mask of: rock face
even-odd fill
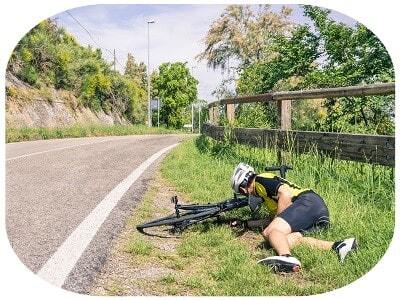
[[[70,92],[61,90],[55,90],[54,88],[36,89],[28,85],[9,73],[6,74],[6,88],[7,92],[6,99],[6,126],[10,128],[31,127],[61,127],[70,126],[76,124],[130,124],[123,116],[122,113],[113,108],[107,113],[102,110],[94,112],[78,103],[78,99]]]

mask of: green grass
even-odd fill
[[[23,141],[53,139],[66,138],[82,137],[105,136],[121,136],[125,135],[148,134],[184,133],[184,131],[180,130],[169,129],[164,127],[153,127],[149,128],[144,125],[111,125],[89,124],[84,125],[78,124],[69,127],[49,128],[33,128],[29,127],[15,128],[6,128],[6,143]]]
[[[126,247],[126,251],[133,254],[138,255],[147,256],[152,252],[154,248],[152,244],[142,239],[136,237],[130,241],[129,241]]]
[[[331,251],[312,250],[305,246],[296,247],[292,253],[302,261],[302,270],[299,274],[287,275],[277,275],[256,264],[257,259],[275,254],[272,250],[258,247],[264,242],[260,234],[250,232],[243,236],[238,236],[227,226],[217,225],[210,222],[194,226],[183,234],[176,253],[186,262],[182,272],[184,278],[175,285],[183,285],[192,293],[198,295],[240,295],[244,296],[257,295],[307,295],[327,292],[346,285],[361,277],[379,261],[387,249],[392,238],[394,227],[394,177],[392,168],[328,159],[314,154],[290,155],[289,162],[295,169],[287,174],[287,178],[301,186],[314,188],[325,200],[330,211],[332,225],[329,230],[311,235],[318,238],[329,240],[335,240],[356,235],[360,245],[359,250],[351,255],[344,264],[340,264],[335,254]],[[234,166],[241,161],[251,163],[260,173],[264,166],[277,164],[275,152],[236,145],[229,145],[214,141],[208,138],[200,137],[184,142],[173,150],[162,163],[161,170],[163,177],[176,186],[178,192],[186,194],[191,201],[200,203],[215,202],[231,196],[230,177]],[[247,218],[250,212],[247,208],[231,214]]]
[[[153,259],[153,256],[162,255],[150,240],[137,231],[136,230],[129,236],[129,240],[125,243],[123,247],[123,251],[132,254],[132,264],[138,264],[138,262],[147,263]],[[144,195],[143,199],[138,205],[135,210],[135,213],[128,220],[126,225],[130,228],[134,228],[138,224],[142,223],[152,218],[154,211],[154,206],[153,202],[154,198],[158,191],[158,188],[154,186],[150,186]]]
[[[160,282],[163,284],[164,284],[168,285],[176,282],[176,278],[172,274],[169,274],[165,275],[160,278]]]

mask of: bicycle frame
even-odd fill
[[[188,226],[202,221],[206,219],[215,217],[219,218],[219,215],[224,212],[246,206],[249,206],[252,212],[257,211],[262,202],[262,198],[257,201],[253,201],[247,196],[234,194],[233,198],[218,203],[198,204],[179,204],[177,196],[172,196],[171,201],[174,205],[174,209],[175,213],[169,216],[142,224],[137,225],[137,229],[143,233],[145,228],[164,226],[169,226],[175,232],[182,231]],[[285,173],[293,168],[289,166],[283,165],[279,167],[269,167],[265,168],[265,171],[279,171],[282,178],[285,178]]]
[[[181,232],[189,226],[202,221],[209,218],[215,217],[219,217],[219,214],[230,210],[246,206],[248,205],[248,197],[244,196],[238,197],[238,195],[234,193],[234,197],[225,201],[213,204],[206,204],[202,205],[196,204],[179,204],[178,201],[177,196],[172,196],[171,201],[175,206],[175,214],[177,218],[181,218],[181,211],[179,210],[190,212],[185,216],[192,214],[195,216],[200,214],[202,216],[197,216],[192,219],[187,219],[172,225],[171,232]]]
[[[219,212],[223,212],[229,210],[248,205],[248,197],[246,196],[239,197],[235,193],[233,198],[225,201],[213,204],[210,203],[202,205],[200,204],[179,204],[178,201],[177,196],[172,196],[171,201],[175,206],[175,212],[178,218],[180,214],[180,210],[199,212],[208,210],[214,208],[219,208]]]

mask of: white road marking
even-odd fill
[[[97,141],[90,143],[86,143],[75,145],[64,147],[47,150],[43,151],[30,153],[6,159],[6,161],[14,160],[17,159],[31,156],[41,154],[57,151],[73,148],[82,146],[95,144],[109,141],[113,141],[113,139],[108,139],[110,140],[103,140]]]
[[[134,170],[106,196],[78,226],[68,237],[52,256],[48,260],[37,273],[40,277],[61,288],[66,279],[80,257],[96,234],[98,230],[109,214],[129,188],[142,174],[149,166],[163,154],[177,145],[176,143],[160,150],[145,161]]]

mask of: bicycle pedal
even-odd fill
[[[172,196],[171,199],[171,203],[176,205],[178,203],[178,199],[176,195],[174,196]]]

